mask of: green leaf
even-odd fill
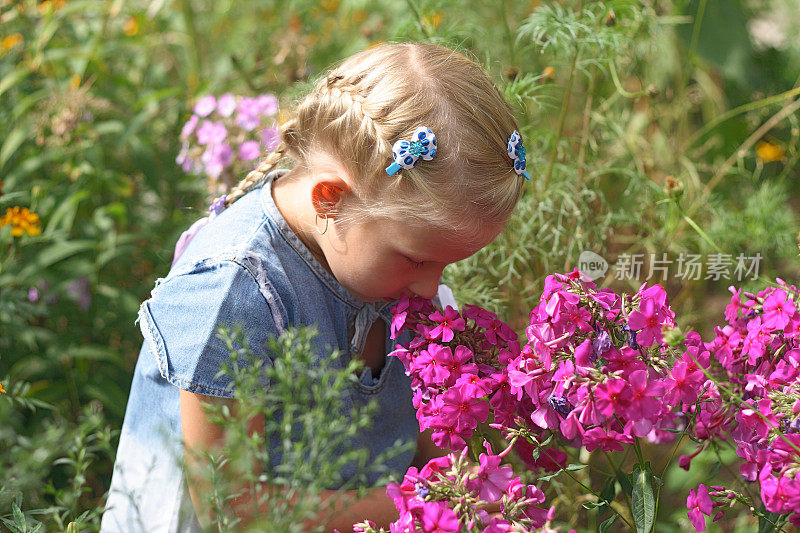
[[[613,524],[616,520],[618,516],[617,514],[613,514],[612,516],[603,522],[602,522],[598,528],[598,532],[601,533],[605,533]]]
[[[27,531],[27,522],[24,515],[19,507],[15,501],[12,505],[12,510],[14,519],[14,523],[17,528],[21,531]]]
[[[22,127],[17,127],[7,136],[0,149],[0,169],[2,169],[11,156],[27,138],[28,132]]]
[[[652,474],[648,468],[643,471],[638,463],[634,468],[632,475],[633,483],[632,499],[631,500],[632,512],[637,533],[649,533],[652,529],[655,518],[655,500],[653,492],[653,483]]]

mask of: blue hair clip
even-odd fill
[[[530,180],[530,176],[526,169],[526,151],[522,143],[521,137],[517,130],[514,130],[512,134],[508,139],[507,148],[508,155],[514,161],[514,171],[519,175],[523,176],[528,180]]]
[[[425,160],[432,160],[436,153],[437,149],[437,144],[435,134],[428,128],[423,126],[416,129],[413,134],[411,141],[404,140],[400,140],[394,143],[392,150],[394,162],[385,169],[388,175],[393,175],[402,169],[410,169],[415,167],[420,159]]]

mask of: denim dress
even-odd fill
[[[228,361],[229,353],[215,334],[219,326],[243,325],[245,336],[255,356],[270,361],[265,345],[270,335],[277,336],[291,326],[317,325],[318,334],[314,342],[318,357],[330,357],[330,346],[340,351],[342,359],[358,356],[363,350],[369,328],[378,317],[391,324],[390,303],[365,303],[351,295],[315,258],[288,225],[273,202],[271,185],[285,170],[271,172],[262,185],[255,188],[197,229],[165,278],[158,279],[150,297],[140,307],[138,321],[144,340],[136,365],[121,433],[106,510],[101,523],[101,532],[200,532],[181,465],[183,457],[179,389],[210,396],[232,398],[228,376],[218,376],[221,364]],[[377,377],[366,367],[349,399],[365,403],[374,398],[378,406],[371,429],[349,445],[367,449],[373,458],[398,441],[415,443],[419,433],[409,380],[399,359],[389,356]],[[413,444],[407,451],[383,463],[391,474],[401,480],[415,453]],[[440,299],[452,299],[448,288],[440,286]],[[386,327],[386,352],[394,349]],[[354,472],[341,472],[345,481]],[[374,485],[377,473],[368,480]]]

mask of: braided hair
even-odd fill
[[[506,150],[507,138],[518,128],[509,105],[483,69],[465,55],[440,45],[421,43],[387,43],[359,52],[335,66],[318,79],[312,91],[296,105],[291,118],[280,126],[280,140],[275,150],[263,159],[228,195],[226,205],[234,202],[265,177],[286,156],[308,171],[312,171],[315,153],[324,152],[340,163],[354,182],[354,193],[341,208],[352,216],[384,216],[469,232],[476,224],[505,221],[519,198],[523,182],[514,171]],[[407,137],[422,124],[436,133],[439,148],[435,159],[390,176],[384,170],[392,159],[392,143]]]

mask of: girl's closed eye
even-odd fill
[[[409,257],[406,257],[406,260],[411,263],[411,267],[414,269],[421,268],[424,262],[422,261],[417,261]]]

